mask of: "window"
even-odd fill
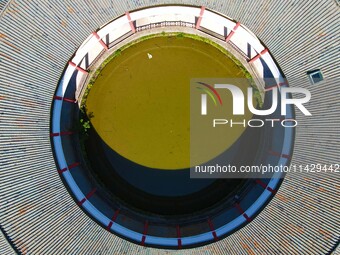
[[[312,84],[315,84],[321,82],[324,78],[322,73],[320,69],[315,69],[317,70],[308,71],[307,74],[308,75],[310,80]]]

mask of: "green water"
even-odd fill
[[[194,39],[163,36],[146,40],[129,47],[107,64],[97,79],[90,92],[86,104],[88,113],[93,113],[92,124],[95,130],[110,147],[124,157],[134,162],[148,167],[171,170],[190,167],[190,79],[195,78],[245,78],[243,71],[227,56],[211,45]],[[229,132],[218,151],[226,149],[239,137],[244,130],[240,128],[232,132]],[[211,139],[222,140],[217,137]]]

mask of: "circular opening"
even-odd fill
[[[146,213],[170,215],[197,214],[201,211],[207,211],[222,201],[231,200],[236,194],[240,195],[249,183],[246,179],[217,180],[213,179],[190,179],[189,167],[196,163],[190,161],[190,80],[197,77],[222,77],[245,78],[247,73],[229,57],[217,48],[205,42],[185,37],[180,34],[176,36],[161,36],[147,39],[131,45],[124,50],[116,52],[114,58],[103,68],[93,84],[86,99],[86,113],[92,127],[88,133],[89,137],[86,143],[86,150],[93,175],[114,201],[118,199],[126,205]],[[206,162],[226,151],[238,141],[238,145],[251,133],[257,133],[251,130],[245,133],[245,128],[236,127],[223,134],[216,132],[209,136],[209,142],[214,144],[213,150],[198,156],[200,162]],[[247,152],[247,158],[252,159],[257,153],[246,151],[242,146],[238,149],[242,155]],[[253,135],[247,144],[258,144],[258,136]],[[232,109],[232,99],[229,97],[227,109]],[[247,86],[243,86],[241,90],[246,90]],[[230,150],[229,154],[234,154],[234,150]],[[246,116],[251,118],[249,111]],[[235,155],[229,155],[235,159]]]
[[[207,43],[189,38],[174,36],[162,36],[142,41],[126,49],[118,55],[103,68],[92,87],[86,102],[87,113],[91,120],[91,124],[98,135],[108,147],[116,152],[121,156],[137,164],[154,169],[165,170],[176,170],[188,168],[190,163],[190,80],[199,77],[222,77],[245,78],[245,73],[233,60],[216,48]],[[200,155],[200,161],[205,162],[216,156],[230,147],[240,136],[245,128],[235,128],[225,136],[221,143],[216,142],[220,137],[217,132],[216,137],[209,137],[220,147],[208,155]]]
[[[202,129],[193,129],[192,115],[201,117],[202,109],[198,105],[201,94],[207,95],[209,116],[220,114],[234,117],[234,121],[243,121],[233,114],[233,96],[227,93],[217,95],[206,82],[205,78],[236,78],[247,82],[233,83],[243,95],[252,89],[254,106],[268,108],[272,105],[271,96],[266,96],[263,102],[246,69],[240,62],[246,56],[241,48],[248,43],[252,48],[253,36],[239,38],[242,42],[225,43],[225,36],[206,30],[195,30],[195,16],[188,15],[188,22],[163,22],[146,25],[143,19],[136,23],[136,33],[130,31],[120,36],[110,32],[110,27],[120,26],[116,19],[91,36],[77,52],[70,62],[57,89],[52,109],[51,139],[59,172],[77,203],[91,218],[108,230],[129,240],[143,245],[166,248],[188,248],[201,245],[221,239],[245,225],[258,214],[274,194],[280,183],[281,173],[269,175],[259,179],[252,179],[248,174],[242,175],[243,179],[197,179],[190,176],[193,166],[218,159],[237,168],[241,165],[266,164],[289,164],[289,159],[278,157],[276,152],[289,151],[292,147],[290,138],[294,133],[279,126],[274,128],[254,128],[238,125],[233,128],[214,130],[205,129],[206,121],[194,123]],[[261,59],[261,66],[245,64],[254,75],[254,68],[263,73],[263,78],[274,77],[266,62]],[[167,33],[155,28],[154,32],[143,32],[156,26],[183,26],[188,33],[176,32],[171,28]],[[255,117],[246,108],[242,117],[245,122]],[[265,81],[264,88],[270,88],[274,85]],[[280,113],[276,110],[271,117],[279,118]],[[178,11],[185,11],[187,7],[177,6]],[[78,104],[72,104],[74,98],[78,99]],[[122,27],[122,31],[128,28],[132,24]],[[145,12],[144,8],[135,12]],[[294,114],[290,108],[290,118]],[[166,18],[160,15],[159,20]]]

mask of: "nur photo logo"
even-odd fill
[[[208,83],[199,81],[195,82],[198,86],[195,87],[201,92],[200,97],[200,116],[208,116],[210,112],[216,111],[216,107],[230,107],[230,104],[223,104],[222,99],[224,95],[229,94],[231,100],[232,114],[234,116],[245,116],[245,110],[256,116],[261,116],[261,118],[253,119],[254,118],[248,120],[244,119],[240,122],[232,119],[226,119],[224,115],[219,118],[213,118],[212,123],[213,127],[220,125],[240,125],[252,127],[261,127],[267,123],[274,127],[275,123],[278,122],[285,127],[296,127],[298,124],[296,120],[291,118],[286,118],[288,106],[293,106],[306,116],[312,116],[311,112],[303,105],[310,101],[311,97],[310,91],[304,88],[297,87],[277,86],[271,87],[271,89],[266,91],[264,87],[262,91],[266,92],[263,97],[258,97],[258,99],[263,101],[264,106],[260,107],[258,101],[254,103],[255,93],[260,93],[254,87],[248,86],[245,91],[244,86],[247,82],[242,79],[241,83],[243,86],[237,85],[233,85],[240,82],[228,83]],[[273,118],[273,114],[278,112],[283,117],[277,118]],[[208,99],[209,97],[215,107],[209,107]],[[292,94],[300,94],[299,98],[292,98]],[[269,118],[262,118],[265,116]]]

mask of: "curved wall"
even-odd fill
[[[23,254],[57,253],[90,254],[102,253],[111,254],[162,254],[168,252],[138,246],[123,240],[104,230],[84,214],[76,205],[65,188],[57,173],[50,144],[50,108],[54,92],[66,63],[82,42],[98,27],[127,11],[160,3],[181,3],[207,6],[239,21],[256,34],[267,46],[289,80],[291,86],[307,87],[313,95],[308,107],[313,116],[305,119],[298,111],[296,117],[300,124],[297,130],[292,163],[305,165],[310,163],[333,164],[340,161],[339,114],[340,102],[338,98],[340,91],[338,70],[336,61],[338,56],[336,40],[339,36],[338,21],[340,17],[337,1],[324,0],[272,2],[266,1],[171,1],[98,1],[89,2],[59,1],[52,2],[32,1],[10,1],[0,15],[0,145],[1,178],[0,195],[0,223],[11,244]],[[201,248],[183,251],[177,254],[284,254],[326,254],[337,244],[339,236],[339,175],[331,174],[302,174],[286,175],[277,195],[254,221],[222,241]],[[310,85],[306,71],[321,68],[326,79],[318,84]],[[5,251],[7,245],[2,240],[0,250]]]
[[[258,80],[264,77],[264,65],[272,76],[277,78],[276,83],[284,82],[283,77],[270,54],[265,52],[260,59],[255,60],[257,52],[261,52],[266,48],[260,41],[243,26],[209,10],[197,7],[179,6],[161,6],[148,8],[131,12],[107,24],[89,36],[77,51],[70,61],[58,85],[52,106],[51,127],[52,136],[51,140],[59,172],[77,203],[96,221],[101,224],[104,228],[139,244],[153,246],[179,249],[185,247],[191,247],[218,240],[245,225],[265,206],[278,188],[282,173],[264,177],[269,179],[257,180],[262,185],[255,185],[234,208],[224,210],[216,215],[210,214],[208,220],[197,222],[193,220],[181,225],[164,224],[164,220],[154,219],[148,220],[145,215],[136,217],[131,216],[131,210],[128,216],[123,208],[113,208],[98,194],[100,189],[88,180],[86,166],[76,162],[74,139],[69,137],[74,119],[72,112],[77,112],[75,96],[80,104],[82,92],[95,69],[93,66],[101,63],[120,46],[149,34],[159,33],[163,31],[181,31],[206,37],[234,52],[235,56],[242,61]],[[268,138],[269,132],[264,140],[284,139],[285,143],[275,148],[271,146],[270,151],[276,151],[281,155],[288,155],[292,152],[294,132],[292,128],[282,129],[273,130],[272,139]],[[262,149],[265,154],[259,158],[265,158],[273,165],[286,165],[291,161],[286,158],[266,155],[268,150]],[[267,101],[271,101],[271,91],[273,87],[273,80],[270,84],[257,84],[262,92],[267,91]],[[292,107],[287,107],[288,112],[285,118],[289,119],[294,117]],[[196,13],[203,13],[204,19],[195,23],[195,17]],[[276,113],[277,117],[273,113],[272,118],[281,118],[279,105]],[[135,21],[130,24],[128,16]],[[154,233],[149,233],[146,229],[152,229]]]

